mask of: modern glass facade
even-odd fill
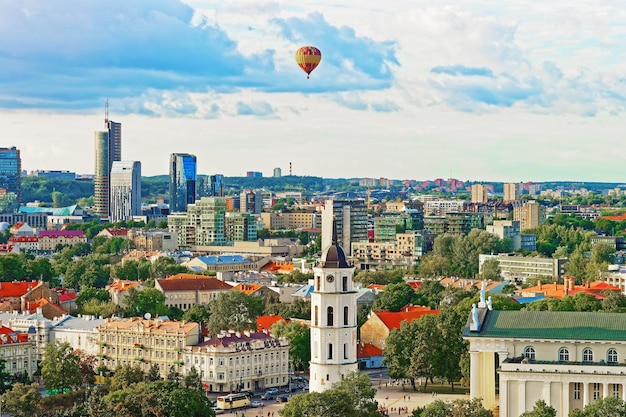
[[[187,211],[188,204],[193,204],[196,200],[196,156],[189,154],[175,153],[170,156],[170,213]]]
[[[141,215],[141,163],[137,161],[114,161],[111,171],[110,178],[110,222],[117,222],[131,220],[133,216],[137,216]]]
[[[0,189],[4,190],[2,193],[2,198],[12,199],[11,204],[8,205],[13,209],[18,208],[21,201],[21,164],[20,151],[15,147],[9,148],[0,148]]]
[[[94,207],[96,215],[102,218],[109,216],[109,186],[110,179],[109,175],[110,171],[109,160],[109,135],[108,131],[95,131],[95,161],[94,184]]]
[[[109,120],[105,120],[105,126],[109,134],[109,159],[110,157],[109,166],[109,172],[111,169],[114,161],[121,161],[121,123],[117,123]]]

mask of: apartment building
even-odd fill
[[[287,385],[289,373],[289,346],[286,339],[278,339],[261,332],[251,332],[235,333],[231,332],[212,337],[202,343],[184,348],[185,371],[188,372],[193,365],[201,376],[206,390],[210,392],[229,392],[259,390]]]
[[[145,373],[154,365],[158,366],[162,378],[166,378],[172,365],[177,372],[183,373],[184,357],[183,352],[186,347],[199,344],[201,335],[199,323],[155,319],[133,318],[110,318],[98,327],[98,366],[106,366],[109,370],[125,365],[139,366]]]

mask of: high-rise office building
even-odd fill
[[[273,177],[278,178],[280,178],[282,175],[282,171],[280,167],[275,167],[273,171]]]
[[[173,153],[170,158],[170,199],[169,203],[170,209],[170,213],[187,211],[188,204],[193,204],[196,200],[196,156],[184,153]]]
[[[95,161],[94,184],[94,209],[97,216],[104,218],[108,216],[109,212],[109,188],[110,184],[109,149],[109,135],[108,131],[95,131]]]
[[[336,200],[330,199],[325,201],[325,206],[322,211],[322,249],[324,249],[332,243],[333,218],[335,220],[337,233],[338,243],[344,248],[351,251],[351,243],[361,241],[368,240],[368,229],[367,206],[364,200]]]
[[[135,216],[141,215],[141,163],[137,161],[114,161],[110,174],[110,222],[116,222],[131,220]]]
[[[95,131],[95,161],[94,184],[94,198],[95,214],[102,218],[108,217],[110,213],[110,174],[114,161],[121,161],[121,124],[110,120],[108,116],[108,101],[105,110],[104,131]]]
[[[221,174],[210,175],[210,196],[219,197],[224,197],[224,176]]]
[[[3,190],[1,198],[10,200],[7,205],[3,204],[3,209],[6,210],[15,209],[20,206],[21,198],[21,162],[20,151],[15,147],[9,148],[0,148],[0,189]]]

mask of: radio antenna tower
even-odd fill
[[[109,103],[108,99],[106,99],[105,104],[105,127],[108,123],[109,119]]]
[[[289,176],[292,176],[292,164],[290,161],[289,166]]]

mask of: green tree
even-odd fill
[[[202,324],[206,324],[208,321],[210,313],[207,304],[195,304],[190,308],[183,314],[182,319],[186,321],[199,323]]]
[[[73,349],[69,343],[56,341],[48,344],[45,348],[41,365],[41,374],[44,381],[44,385],[47,390],[56,390],[60,392],[66,389],[70,389],[78,387],[81,383],[80,364],[80,359],[79,355],[74,353]]]
[[[626,312],[626,296],[620,292],[614,291],[605,291],[603,294],[605,298],[602,302],[602,309],[607,312]]]
[[[2,408],[3,412],[7,412],[16,417],[31,417],[36,415],[37,410],[37,406],[41,398],[41,394],[39,393],[37,384],[26,385],[21,383],[15,383],[12,388],[12,389],[3,394],[1,399],[3,406]]]
[[[146,374],[145,378],[147,382],[153,382],[161,380],[159,368],[157,364],[153,364],[149,369],[148,373]]]
[[[123,310],[127,316],[143,316],[147,313],[151,313],[152,317],[156,317],[167,314],[169,310],[165,305],[165,296],[162,292],[155,288],[145,288],[140,291],[133,287],[128,290],[126,297],[123,299]]]
[[[436,400],[422,408],[416,409],[413,413],[413,417],[450,417],[452,414],[452,405],[445,402],[441,400]]]
[[[256,318],[263,312],[263,298],[237,291],[228,291],[226,292],[221,292],[216,299],[209,304],[209,319],[206,326],[209,333],[214,335],[227,330],[240,331],[247,329],[254,329],[256,326]]]
[[[608,396],[610,397],[600,398],[586,406],[585,406],[583,410],[575,409],[570,412],[569,417],[621,417],[626,416],[626,402],[612,396]]]
[[[6,369],[6,360],[0,356],[0,394],[4,393],[11,388],[12,376]]]
[[[307,368],[311,357],[311,332],[309,328],[297,321],[292,321],[288,324],[281,320],[273,325],[271,332],[276,337],[285,337],[289,343],[289,356],[293,361],[295,368],[299,370],[303,370]]]
[[[483,264],[482,276],[481,278],[485,280],[498,281],[502,281],[501,271],[499,266],[499,262],[496,258],[486,260]]]
[[[154,278],[155,280],[164,279],[168,276],[175,275],[179,273],[187,273],[190,271],[185,267],[177,264],[173,258],[162,256],[152,263],[150,270],[150,277]]]
[[[416,297],[415,292],[411,286],[403,282],[400,283],[387,285],[385,289],[379,294],[374,302],[372,309],[375,310],[387,310],[397,312],[407,305],[412,303]]]
[[[145,376],[142,370],[137,366],[123,365],[116,369],[113,377],[110,382],[110,390],[115,391],[125,389],[132,385],[143,381]]]
[[[86,315],[91,315],[97,317],[107,318],[114,315],[118,308],[116,304],[112,302],[106,302],[95,299],[90,299],[81,306],[79,310],[81,314]]]
[[[199,374],[195,366],[192,366],[187,374],[184,379],[184,386],[190,389],[202,391],[203,389],[203,385]]]
[[[544,400],[539,400],[534,404],[533,410],[522,413],[519,417],[556,417],[556,410],[552,407],[547,405]]]
[[[346,375],[345,378],[333,385],[332,389],[338,393],[345,393],[351,398],[356,413],[359,417],[378,416],[381,414],[377,411],[378,405],[374,398],[376,394],[376,389],[372,387],[371,379],[366,374],[362,374],[358,372],[353,372]]]

